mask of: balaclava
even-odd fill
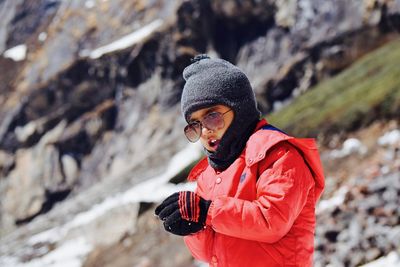
[[[220,171],[224,170],[230,166],[242,152],[250,136],[253,132],[260,118],[261,114],[257,107],[255,96],[249,81],[245,74],[237,67],[222,59],[212,59],[205,55],[199,55],[193,59],[193,63],[185,68],[183,72],[183,76],[186,82],[183,89],[181,100],[181,111],[186,121],[189,122],[190,115],[197,110],[220,104],[226,105],[232,109],[234,113],[234,119],[223,136],[215,152],[204,150],[207,156],[210,164],[213,168]]]

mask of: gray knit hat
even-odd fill
[[[182,113],[187,121],[189,120],[191,113],[200,109],[219,104],[223,104],[229,106],[235,111],[236,115],[245,115],[245,117],[259,117],[260,113],[257,108],[254,94],[249,81],[245,74],[237,67],[227,61],[220,59],[211,59],[205,55],[200,55],[194,58],[193,63],[184,69],[183,76],[186,82],[182,92],[181,103],[181,107]]]
[[[220,104],[226,105],[232,109],[234,113],[234,118],[224,135],[218,147],[216,152],[206,151],[210,164],[213,168],[223,170],[227,168],[240,154],[244,148],[248,139],[253,132],[261,114],[257,107],[255,96],[249,81],[245,74],[237,67],[230,63],[222,59],[212,59],[205,55],[199,55],[193,59],[193,63],[184,69],[183,76],[186,82],[183,89],[181,100],[181,110],[184,117],[188,123],[192,113],[200,109]]]

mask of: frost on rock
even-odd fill
[[[387,255],[387,256],[380,258],[377,260],[362,266],[360,267],[399,267],[400,265],[400,257],[399,253],[395,252],[392,252]]]
[[[333,150],[329,153],[332,158],[343,158],[352,154],[358,154],[363,155],[367,152],[367,148],[361,143],[361,141],[355,138],[350,138],[345,141],[344,142],[342,148]]]
[[[172,157],[165,171],[161,174],[139,184],[131,188],[126,191],[107,198],[103,201],[93,206],[89,210],[80,212],[74,216],[66,223],[49,229],[31,236],[25,243],[24,250],[29,251],[34,251],[42,256],[35,258],[28,262],[21,262],[21,257],[16,255],[4,255],[0,256],[0,266],[33,267],[62,267],[66,266],[70,267],[81,266],[87,256],[93,248],[99,245],[107,245],[118,240],[125,233],[135,231],[135,222],[139,209],[139,203],[144,202],[158,202],[174,192],[185,190],[195,190],[195,183],[191,183],[173,184],[169,182],[172,178],[199,158],[202,152],[198,144],[190,144],[185,148]],[[47,245],[56,247],[51,251],[43,251],[39,254],[37,250],[44,249]]]
[[[158,19],[136,31],[123,37],[122,38],[107,45],[98,48],[90,52],[86,51],[81,51],[79,55],[83,57],[88,56],[93,59],[99,58],[105,54],[120,50],[125,49],[141,41],[149,36],[160,27],[163,23],[162,19]]]
[[[396,129],[386,133],[378,139],[378,144],[382,146],[386,146],[397,145],[395,144],[400,145],[400,130]]]
[[[339,206],[344,203],[346,195],[348,192],[349,191],[347,187],[344,186],[340,188],[332,198],[320,201],[317,208],[317,214],[318,214],[327,210],[332,210],[336,207]]]
[[[15,61],[20,61],[25,60],[27,52],[27,47],[25,44],[21,44],[21,45],[16,46],[7,50],[3,53],[3,55],[5,58],[9,58]]]

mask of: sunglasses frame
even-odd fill
[[[223,120],[223,116],[230,111],[232,111],[232,109],[230,109],[222,113],[217,111],[213,111],[209,113],[202,118],[202,120],[198,120],[194,122],[190,123],[184,127],[184,133],[186,137],[190,142],[194,143],[198,141],[200,139],[202,130],[204,126],[203,126],[205,119],[206,118],[212,114],[219,114],[220,118],[221,120],[222,118],[222,125],[220,128],[223,128],[225,125],[225,121]],[[187,132],[190,129],[195,133],[197,134],[196,138],[194,139],[189,138]],[[192,126],[196,124],[199,124],[199,131],[196,131],[196,128]],[[207,125],[205,125],[206,128],[211,130],[215,130],[218,129],[218,127],[213,129],[213,127],[207,127]]]

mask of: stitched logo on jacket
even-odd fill
[[[243,173],[240,178],[240,183],[241,183],[245,180],[246,176],[246,173]]]

